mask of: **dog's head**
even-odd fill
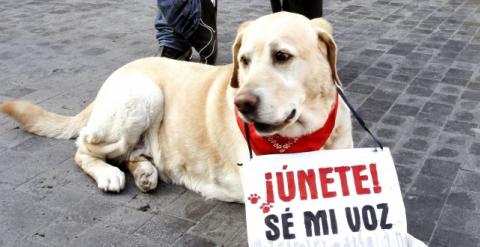
[[[243,120],[253,124],[257,132],[262,135],[278,134],[293,137],[310,133],[322,126],[330,111],[335,96],[335,83],[340,84],[336,70],[336,46],[332,37],[332,30],[330,24],[322,18],[310,20],[301,15],[283,12],[262,17],[254,21],[248,22],[241,25],[232,49],[233,59],[233,69],[231,81],[231,86],[238,89],[234,99],[235,104]]]

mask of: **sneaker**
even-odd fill
[[[217,55],[217,42],[216,19],[216,13],[217,9],[216,4],[216,0],[201,0],[201,18],[197,30],[187,39],[197,51],[200,56],[200,62],[208,64],[215,64]]]
[[[190,61],[192,57],[192,50],[189,48],[187,51],[183,52],[176,49],[165,46],[160,46],[157,56],[169,58],[179,60]]]

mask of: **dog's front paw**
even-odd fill
[[[116,167],[110,166],[102,168],[100,171],[97,172],[96,176],[96,180],[98,188],[106,192],[118,192],[124,188],[125,186],[125,175],[121,170]]]
[[[137,167],[133,173],[134,179],[137,186],[142,192],[147,192],[152,190],[156,188],[158,183],[158,173],[156,168],[148,161],[142,161],[144,162],[139,162]]]

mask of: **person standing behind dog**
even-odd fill
[[[216,19],[216,15],[217,7],[216,0],[157,0],[159,10],[155,25],[157,32],[156,37],[159,44],[159,56],[164,57],[181,60],[190,60],[192,55],[192,46],[196,49],[200,56],[200,62],[210,64],[215,64],[218,46],[217,42]],[[322,0],[270,0],[273,12],[285,11],[297,13],[301,14],[311,19],[321,17],[323,11]]]
[[[157,0],[157,4],[159,9],[155,25],[157,32],[156,37],[159,44],[159,49],[158,56],[181,60],[190,60],[192,55],[192,45],[199,54],[201,63],[211,64],[215,64],[217,54],[216,7],[216,0]]]

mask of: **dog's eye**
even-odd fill
[[[250,62],[250,59],[245,56],[241,56],[240,59],[241,64],[244,66],[248,66]]]
[[[274,54],[275,63],[276,62],[283,63],[289,60],[293,57],[292,55],[281,51],[279,51]]]

